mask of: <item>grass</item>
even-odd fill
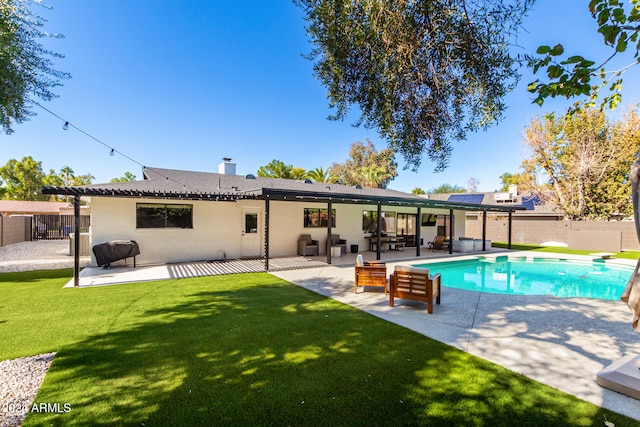
[[[603,425],[605,418],[619,427],[637,425],[636,421],[604,409],[456,349],[263,273],[180,279],[87,289],[61,289],[72,273],[68,270],[0,274],[0,360],[57,351],[56,357],[35,402],[70,404],[69,413],[30,413],[24,426],[91,425],[324,425],[537,426],[543,425],[578,426]]]
[[[525,244],[512,244],[512,250],[534,251],[555,253],[564,254],[587,255],[597,252],[597,250],[584,250],[572,249],[564,247],[544,246]],[[640,251],[625,251],[613,253],[612,258],[619,258],[637,260],[640,256]],[[507,243],[499,242],[492,242],[492,247],[501,248],[506,248],[508,247]]]

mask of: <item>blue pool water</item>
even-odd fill
[[[429,268],[431,274],[440,273],[442,277],[442,286],[492,293],[522,295],[549,295],[561,297],[578,297],[611,300],[618,300],[633,272],[633,267],[607,264],[602,260],[586,261],[528,258],[509,258],[501,257],[419,264],[414,267]]]

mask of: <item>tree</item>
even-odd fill
[[[338,183],[338,177],[333,174],[331,168],[325,171],[322,167],[320,167],[313,170],[307,172],[307,177],[315,182]]]
[[[386,184],[393,176],[392,174],[387,171],[384,167],[372,164],[361,167],[355,170],[356,174],[360,179],[364,186],[371,188],[385,188]]]
[[[465,193],[467,192],[465,188],[461,186],[448,184],[445,183],[428,191],[429,194],[437,194],[460,193]]]
[[[109,181],[112,183],[119,182],[128,182],[135,181],[136,179],[136,175],[128,171],[126,172],[125,172],[123,176],[119,178],[113,178]]]
[[[499,191],[508,191],[511,185],[516,185],[522,189],[527,188],[531,188],[532,184],[536,178],[529,174],[525,173],[519,173],[513,174],[506,172],[499,177],[501,181],[502,185]]]
[[[274,159],[268,165],[262,166],[258,169],[257,174],[259,177],[276,178],[283,178],[290,179],[293,166],[284,164],[282,161]]]
[[[292,165],[287,165],[282,161],[274,159],[268,164],[259,168],[257,172],[259,177],[292,179],[302,180],[307,178],[307,172],[304,168],[296,167]]]
[[[34,114],[31,110],[35,98],[50,100],[56,96],[50,89],[61,85],[60,80],[68,78],[69,74],[58,71],[53,68],[52,58],[63,58],[61,55],[46,49],[38,40],[45,37],[63,37],[59,35],[50,34],[42,29],[45,20],[30,10],[30,6],[40,5],[40,1],[32,0],[0,0],[0,73],[2,84],[0,92],[0,124],[5,133],[9,134],[13,132],[13,123],[22,123]]]
[[[307,179],[307,172],[304,168],[298,167],[292,167],[290,173],[290,179],[299,180],[303,180]]]
[[[479,179],[475,178],[476,177],[471,177],[467,182],[467,186],[468,192],[478,192],[478,187],[480,183]]]
[[[415,187],[411,192],[412,194],[417,195],[423,195],[427,193],[422,189],[419,187]]]
[[[70,184],[72,186],[79,186],[90,185],[95,178],[93,175],[89,174],[84,174],[86,175],[73,176],[71,181]]]
[[[537,54],[543,57],[525,56],[534,73],[544,69],[549,82],[544,82],[539,79],[530,84],[528,90],[537,95],[535,102],[541,106],[546,98],[560,96],[567,98],[586,96],[585,108],[595,106],[601,92],[609,92],[600,102],[601,106],[616,107],[621,100],[622,80],[621,76],[629,69],[640,62],[639,54],[640,50],[640,0],[630,0],[630,10],[627,10],[620,0],[590,0],[589,9],[598,26],[598,31],[603,37],[604,44],[612,49],[611,55],[598,61],[585,58],[579,55],[566,56],[562,44],[558,44],[553,47],[541,45],[537,50]],[[623,56],[630,46],[632,60],[626,60],[626,65],[612,72],[607,72],[605,68],[616,56]],[[579,107],[581,103],[575,102],[574,109]]]
[[[525,131],[524,142],[531,152],[523,163],[523,170],[531,175],[545,178],[541,184],[535,183],[533,190],[541,199],[557,205],[564,213],[567,218],[576,220],[589,219],[607,219],[613,214],[630,214],[632,210],[629,179],[630,167],[634,160],[640,135],[640,120],[635,109],[627,110],[623,121],[611,124],[603,112],[598,109],[580,110],[558,118],[552,115],[534,119]]]
[[[0,168],[0,176],[6,185],[4,196],[6,199],[29,200],[45,200],[46,198],[40,192],[43,185],[45,176],[43,172],[41,162],[37,162],[30,156],[26,156],[20,161],[13,159],[9,160],[5,165]]]
[[[74,176],[74,171],[68,166],[64,166],[60,171],[60,173],[63,179],[63,185],[66,186],[70,186],[72,181],[72,179]]]
[[[361,142],[357,142],[351,145],[350,152],[350,158],[343,164],[333,163],[331,168],[332,172],[342,184],[352,186],[368,186],[375,185],[376,188],[386,188],[391,180],[397,176],[397,166],[393,150],[388,148],[378,152],[371,141],[367,141],[366,145]]]
[[[307,23],[306,30],[314,47],[307,57],[314,62],[314,74],[328,90],[329,105],[335,112],[330,119],[345,120],[351,106],[358,105],[361,114],[356,124],[378,129],[380,136],[388,142],[389,147],[401,153],[409,166],[416,170],[424,154],[436,163],[436,170],[444,170],[450,156],[452,140],[463,140],[467,132],[487,127],[500,119],[505,108],[503,97],[514,87],[518,77],[515,61],[508,52],[509,39],[519,28],[521,19],[534,0],[488,0],[484,1],[456,0],[437,2],[426,0],[400,0],[389,2],[378,0],[293,0],[303,11]]]

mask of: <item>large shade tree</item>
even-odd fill
[[[31,156],[25,156],[22,160],[10,159],[4,166],[0,167],[0,176],[5,185],[4,197],[8,199],[23,200],[45,200],[40,191],[44,183],[45,175],[42,169],[42,163],[34,160]]]
[[[5,199],[24,200],[57,200],[55,196],[48,196],[41,194],[41,190],[44,185],[51,186],[75,186],[90,185],[94,178],[91,174],[80,175],[76,175],[71,167],[65,165],[58,173],[51,168],[46,175],[42,168],[42,162],[34,160],[31,156],[25,156],[21,160],[13,159],[9,160],[4,166],[0,167],[0,185],[4,185],[0,190],[0,196]]]
[[[378,152],[371,141],[367,141],[366,145],[361,142],[353,143],[350,149],[350,158],[341,164],[334,162],[331,168],[332,174],[336,176],[339,182],[345,185],[354,186],[359,185],[363,187],[382,188],[387,188],[388,184],[398,175],[397,170],[397,166],[393,150],[388,148]]]
[[[303,168],[299,167],[295,167],[292,165],[288,165],[281,161],[274,158],[269,164],[259,167],[257,173],[259,177],[275,178],[294,179],[300,180],[307,178],[307,171]]]
[[[567,53],[561,43],[551,46],[540,46],[537,51],[538,56],[530,55],[526,57],[534,73],[543,72],[547,75],[529,84],[529,91],[536,94],[535,102],[541,106],[548,97],[582,98],[574,106],[573,110],[598,105],[614,108],[620,103],[622,94],[622,76],[629,70],[640,63],[640,0],[631,0],[627,2],[618,0],[590,0],[588,4],[589,10],[596,22],[598,32],[602,35],[604,45],[610,48],[608,54],[599,58],[591,57],[587,58],[574,52]]]
[[[635,158],[640,138],[640,117],[635,109],[630,109],[625,112],[623,120],[612,123],[600,109],[589,109],[579,111],[558,118],[553,115],[533,119],[525,131],[524,143],[530,152],[523,163],[525,173],[539,177],[538,181],[531,181],[532,187],[526,189],[536,194],[542,199],[558,206],[567,218],[576,220],[589,219],[608,219],[615,214],[631,215],[632,211],[630,180],[629,176],[631,165]]]
[[[56,96],[51,90],[60,84],[61,80],[70,77],[67,73],[60,72],[54,68],[53,59],[63,56],[45,48],[38,40],[47,37],[61,37],[60,35],[50,34],[43,29],[45,20],[32,11],[32,7],[41,5],[39,1],[31,0],[0,0],[0,125],[5,133],[9,134],[13,132],[13,124],[25,121],[33,114],[32,109],[35,99],[50,100]]]
[[[434,162],[438,171],[446,167],[452,147],[452,141],[464,139],[467,132],[484,128],[500,119],[505,108],[504,95],[515,86],[518,76],[516,63],[508,50],[510,38],[518,30],[522,18],[534,0],[452,0],[442,1],[420,0],[293,0],[302,9],[307,23],[307,33],[314,47],[308,56],[314,63],[314,74],[326,88],[330,106],[335,110],[332,119],[347,119],[351,105],[361,109],[358,123],[376,129],[391,148],[403,155],[408,165],[416,170],[425,154]]]

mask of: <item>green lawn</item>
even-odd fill
[[[441,343],[286,282],[265,273],[244,274],[129,284],[89,289],[61,289],[71,275],[69,270],[0,274],[0,360],[56,351],[57,355],[35,402],[70,404],[70,413],[31,413],[24,426],[91,425],[171,426],[184,425],[264,425],[363,426],[384,425],[483,426],[580,426],[603,425],[605,418],[619,426],[637,426],[637,421],[618,415]]]
[[[524,244],[512,244],[512,249],[515,250],[534,251],[555,253],[564,254],[587,255],[600,251],[594,250],[584,250],[572,249],[563,247],[543,246]],[[637,260],[640,256],[640,251],[624,251],[622,252],[613,253],[613,258],[620,258]],[[507,243],[501,242],[492,242],[492,247],[497,248],[507,248]]]

